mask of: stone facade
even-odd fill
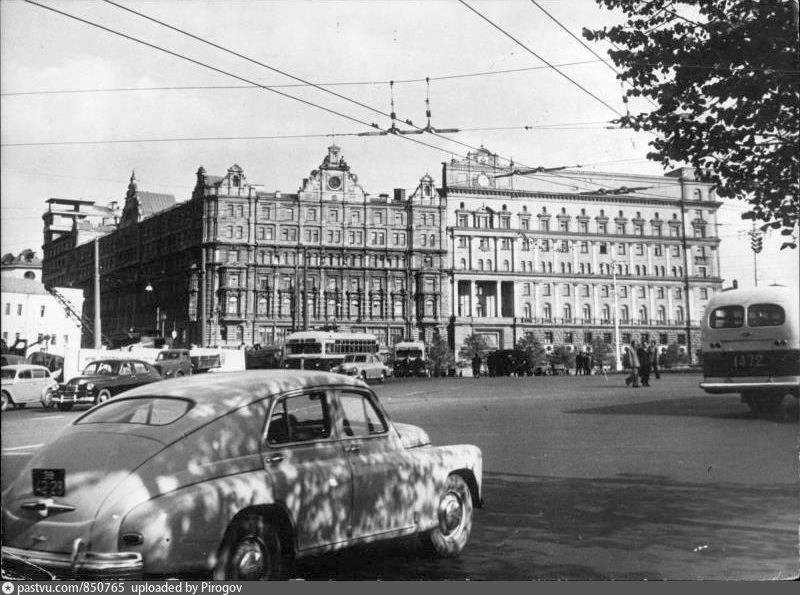
[[[95,228],[91,237],[74,225],[72,232],[52,239],[64,248],[44,252],[65,259],[62,266],[45,267],[45,282],[55,278],[86,290],[85,315],[93,316],[93,240],[97,237],[100,259],[102,333],[108,337],[132,328],[153,328],[183,344],[234,346],[245,344],[279,344],[289,331],[327,327],[374,333],[386,347],[401,339],[429,339],[447,327],[444,218],[445,208],[430,176],[421,177],[416,189],[372,196],[365,192],[336,146],[331,146],[321,165],[303,181],[297,193],[266,192],[262,186],[250,183],[242,167],[234,164],[223,177],[207,174],[202,166],[190,200],[172,205],[162,197],[139,191],[135,178],[131,178],[121,219],[112,230]],[[160,202],[162,210],[147,214],[146,202]]]
[[[547,346],[566,344],[582,350],[598,337],[615,344],[614,320],[619,323],[621,343],[644,337],[664,345],[676,342],[695,351],[699,346],[699,319],[710,296],[721,287],[716,222],[717,201],[710,186],[694,179],[689,170],[678,170],[665,176],[639,176],[565,170],[548,176],[500,165],[495,155],[483,148],[462,159],[443,164],[442,193],[447,205],[448,258],[451,274],[450,335],[457,350],[467,335],[479,333],[495,348],[512,348],[520,337],[532,333]]]

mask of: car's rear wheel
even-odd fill
[[[102,403],[110,399],[111,398],[111,394],[109,390],[105,389],[102,389],[98,394],[95,400],[96,405],[97,404]]]
[[[281,554],[281,542],[278,532],[257,513],[247,513],[234,520],[227,530],[220,549],[218,561],[213,573],[215,580],[279,580],[283,573],[283,562]]]
[[[177,371],[175,375],[176,377],[180,377],[184,376],[184,374],[181,370]]]
[[[379,376],[379,381],[380,383],[384,383],[386,378],[386,372],[384,371],[382,371],[380,377]]]
[[[473,507],[470,490],[465,481],[461,476],[453,474],[449,476],[437,506],[438,525],[428,534],[429,544],[434,554],[440,557],[452,557],[458,555],[466,545],[471,531]]]
[[[0,403],[0,410],[4,411],[11,408],[14,404],[12,399],[8,393],[2,391],[2,399]]]

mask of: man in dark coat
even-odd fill
[[[650,359],[650,353],[647,345],[643,343],[637,349],[637,355],[639,362],[639,375],[642,387],[649,387],[649,380],[651,368]]]

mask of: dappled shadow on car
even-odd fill
[[[739,403],[739,398],[735,395],[711,395],[699,397],[690,397],[671,399],[663,399],[641,402],[624,403],[599,407],[592,407],[568,410],[564,413],[598,415],[651,415],[712,418],[721,419],[756,419],[755,415],[743,404]],[[797,422],[797,415],[780,421],[787,423]]]

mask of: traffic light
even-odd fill
[[[758,254],[762,251],[763,245],[763,237],[761,232],[756,230],[750,231],[751,241],[751,247],[754,253]]]

